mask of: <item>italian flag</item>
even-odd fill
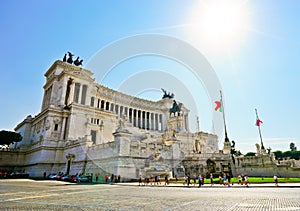
[[[223,109],[222,106],[221,101],[215,101],[216,107],[215,106],[215,111],[218,111],[218,109],[221,113]]]
[[[263,123],[263,121],[261,121],[258,117],[256,121],[256,126],[258,126],[259,127],[261,123]]]

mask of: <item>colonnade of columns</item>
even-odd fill
[[[122,117],[125,115],[130,123],[135,127],[136,127],[149,130],[155,130],[162,131],[163,127],[163,116],[162,114],[145,111],[138,109],[131,108],[112,103],[111,102],[99,99],[94,100],[96,99],[92,96],[90,106],[98,108],[98,109],[112,112],[117,113],[118,117]]]

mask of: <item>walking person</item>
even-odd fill
[[[249,179],[247,175],[244,176],[246,187],[249,187]]]
[[[242,180],[240,179],[242,179],[240,174],[238,174],[237,179],[238,179],[238,183],[239,185],[242,184]]]
[[[194,178],[194,187],[196,184],[197,178],[195,174],[193,180]]]
[[[223,184],[222,179],[221,173],[219,176],[219,184],[222,185]]]
[[[246,175],[242,174],[242,184],[241,182],[242,186],[245,182],[245,176]]]
[[[187,176],[184,176],[184,180],[183,185],[187,184]]]
[[[142,176],[140,174],[139,181],[139,186],[143,185],[142,184]]]
[[[228,187],[230,187],[231,180],[231,177],[230,172],[227,177],[227,179],[228,183],[227,181]]]
[[[110,180],[111,184],[115,183],[114,182],[114,174],[112,174]]]
[[[96,183],[98,183],[98,173],[96,173]]]
[[[190,184],[190,179],[191,179],[189,175],[187,175],[187,184],[188,188]]]
[[[226,173],[224,173],[223,176],[223,185],[226,185],[227,182],[226,177]]]
[[[210,173],[210,181],[212,187],[213,185],[213,175],[214,174]]]
[[[200,188],[202,185],[202,178],[201,174],[198,174],[198,184],[199,184],[198,188]]]
[[[275,186],[278,186],[278,179],[277,175],[274,175],[273,179],[274,179]]]
[[[169,178],[167,174],[165,177],[165,185],[169,185]]]

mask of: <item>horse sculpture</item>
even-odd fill
[[[80,61],[79,59],[79,55],[74,62],[74,65],[79,66],[81,66],[83,61],[82,58]]]
[[[169,109],[170,115],[171,116],[173,112],[175,117],[176,111],[179,117],[180,115],[182,104],[182,103],[177,104],[175,100],[173,100],[173,107]]]

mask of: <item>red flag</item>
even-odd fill
[[[215,101],[216,104],[215,111],[220,110],[218,111],[222,112],[222,108],[221,101]]]
[[[259,119],[257,119],[256,122],[256,126],[260,126],[261,123],[264,123]]]

